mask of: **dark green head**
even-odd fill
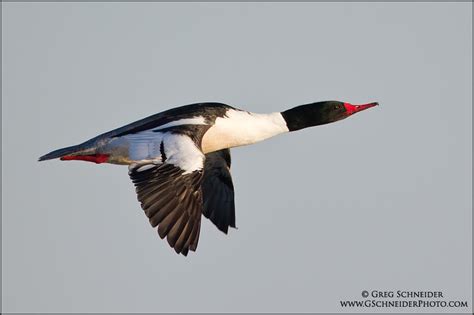
[[[291,131],[299,130],[305,128],[330,123],[347,118],[353,114],[378,105],[378,103],[376,102],[360,105],[355,105],[338,101],[325,101],[323,102],[317,102],[299,106],[288,110],[281,113],[286,122],[289,129]]]

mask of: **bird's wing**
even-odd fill
[[[204,171],[202,183],[203,205],[203,215],[208,218],[216,225],[218,229],[227,234],[229,226],[235,228],[235,216],[234,189],[230,169],[231,161],[229,148],[215,152],[209,153],[205,155]]]
[[[199,240],[200,224],[202,209],[202,195],[201,186],[205,156],[190,138],[186,135],[172,134],[164,139],[162,156],[153,161],[147,161],[141,164],[133,164],[129,166],[129,174],[136,187],[138,198],[144,211],[153,227],[158,226],[158,233],[161,238],[166,238],[171,247],[178,253],[186,255],[189,250],[195,251]]]

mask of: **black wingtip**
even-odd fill
[[[234,225],[233,225],[229,224],[231,225],[221,225],[217,226],[216,224],[217,229],[227,235],[229,232],[229,227],[237,230],[239,229]]]

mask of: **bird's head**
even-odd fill
[[[378,105],[378,103],[376,102],[366,104],[356,105],[351,104],[337,101],[327,101],[325,102],[315,103],[314,109],[318,118],[324,123],[329,123],[344,119],[356,113],[364,110]]]
[[[286,121],[290,131],[293,131],[313,126],[321,125],[330,123],[344,119],[356,113],[378,105],[378,103],[376,102],[358,105],[354,105],[346,102],[334,101],[326,101],[322,102],[317,102],[299,106],[283,112],[282,115]]]

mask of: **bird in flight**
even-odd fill
[[[39,161],[49,160],[58,158],[63,161],[76,160],[98,163],[106,163],[128,165],[129,175],[135,186],[138,199],[152,226],[157,228],[158,234],[162,239],[166,238],[170,246],[179,254],[187,255],[189,250],[196,251],[200,234],[201,214],[212,221],[218,229],[227,234],[229,227],[236,228],[235,221],[234,190],[230,170],[231,163],[230,148],[252,144],[283,133],[296,131],[304,128],[321,125],[344,119],[358,112],[378,105],[377,102],[359,105],[336,101],[326,101],[301,105],[282,112],[259,114],[242,110],[220,103],[200,103],[183,106],[167,110],[97,136],[81,144],[56,150],[40,157]]]

